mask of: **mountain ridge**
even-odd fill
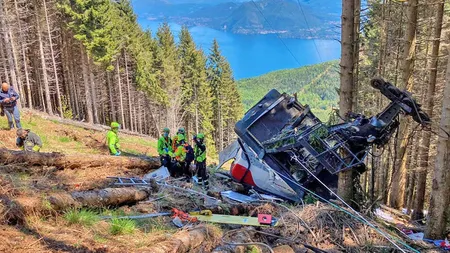
[[[256,1],[240,0],[220,0],[216,1],[194,0],[158,0],[151,3],[144,3],[143,0],[134,0],[133,5],[140,18],[163,21],[173,22],[181,25],[194,26],[203,26],[219,30],[240,34],[267,34],[274,33],[286,38],[320,39],[334,39],[338,38],[339,30],[336,25],[340,22],[340,16],[341,10],[340,5],[335,4],[331,4],[324,0],[317,0],[313,1],[307,0],[260,0]]]

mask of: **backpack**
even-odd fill
[[[188,163],[192,163],[190,162],[194,161],[195,157],[193,148],[189,145],[186,145],[185,147],[186,151],[186,155],[185,162]]]

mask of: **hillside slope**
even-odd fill
[[[298,100],[303,104],[307,104],[311,106],[313,112],[322,120],[327,120],[332,107],[337,107],[337,104],[339,96],[336,90],[339,86],[338,61],[331,61],[325,63],[294,69],[276,71],[254,78],[245,79],[238,81],[238,86],[244,106],[244,109],[247,110],[260,100],[269,90],[276,89],[281,92],[285,92],[289,94],[298,93]]]
[[[108,150],[106,146],[106,131],[97,131],[71,125],[62,124],[55,119],[44,119],[48,116],[43,113],[31,110],[23,110],[21,117],[23,128],[28,129],[38,134],[41,138],[43,142],[43,147],[40,152],[59,152],[65,154],[91,154],[108,155]],[[156,140],[149,137],[145,137],[128,135],[123,133],[119,133],[122,151],[134,155],[157,155],[156,148]],[[16,133],[15,129],[11,131],[7,130],[7,123],[6,117],[0,117],[0,144],[2,148],[13,149],[18,149],[15,147]]]

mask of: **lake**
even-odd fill
[[[205,27],[190,27],[190,31],[198,47],[209,53],[214,37],[218,42],[222,53],[229,62],[233,70],[235,79],[239,79],[257,76],[273,71],[282,69],[297,68],[302,66],[315,64],[340,58],[340,42],[331,40],[279,39],[275,34],[265,35],[243,35],[220,31]],[[148,20],[141,18],[138,23],[145,29],[151,29],[154,36],[161,22]],[[178,41],[178,35],[181,29],[180,25],[173,23],[169,23]]]

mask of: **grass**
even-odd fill
[[[43,198],[42,202],[42,206],[44,210],[53,210],[53,208],[49,200],[45,198]]]
[[[68,211],[64,214],[64,218],[70,225],[75,224],[79,224],[85,226],[91,226],[95,224],[95,223],[99,221],[98,215],[94,212],[89,210],[82,209],[78,210],[77,209],[73,209]]]
[[[93,238],[94,240],[95,241],[99,243],[104,243],[108,242],[108,239],[102,236],[103,235],[95,234]]]
[[[110,223],[110,233],[113,235],[133,234],[136,229],[136,223],[134,220],[126,219],[119,219],[113,218]]]
[[[101,215],[104,216],[114,216],[112,217],[119,216],[123,216],[127,215],[123,210],[119,209],[104,209],[103,211],[102,209]]]
[[[71,142],[71,139],[70,138],[66,136],[61,136],[63,137],[59,137],[59,142],[66,143]]]
[[[103,143],[106,135],[106,131],[102,132],[84,129],[76,126],[62,124],[55,120],[50,120],[44,119],[30,111],[21,111],[21,119],[23,128],[28,129],[37,134],[41,138],[43,145],[41,152],[60,152],[66,154],[107,154],[106,150],[101,150],[95,147],[90,146],[88,142],[94,140]],[[120,133],[120,140],[123,150],[135,154],[143,154],[144,152],[148,155],[156,155],[156,149],[157,141],[151,138],[144,138],[137,136],[131,136]],[[1,143],[8,149],[17,149],[15,145],[15,132],[5,132]],[[0,129],[8,126],[6,117],[0,117]],[[69,132],[70,136],[66,135],[65,132]]]
[[[247,247],[247,249],[246,253],[258,253],[262,252],[258,247],[251,245]]]

